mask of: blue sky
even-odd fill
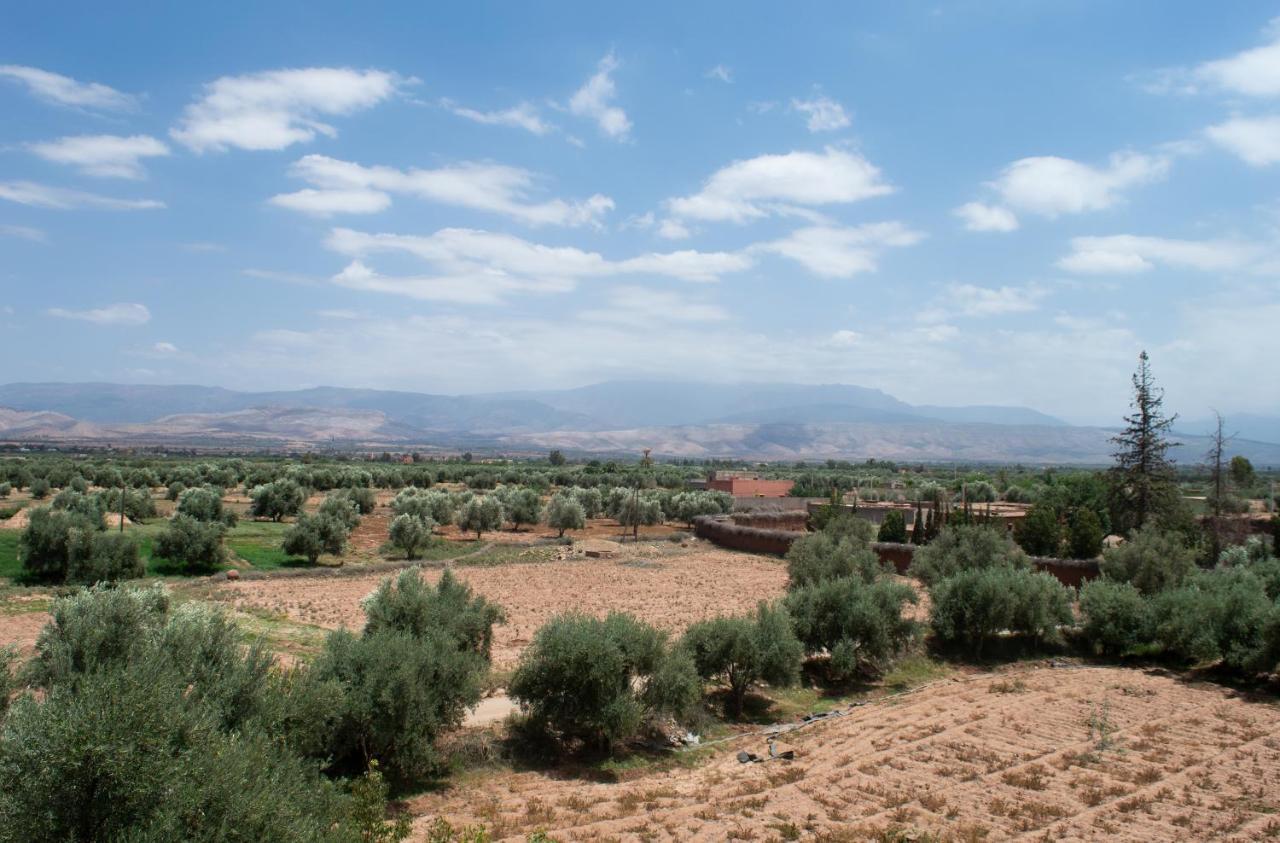
[[[573,386],[620,377],[860,383],[917,403],[1023,403],[1076,422],[1111,423],[1126,409],[1128,375],[1145,347],[1174,408],[1185,414],[1280,411],[1280,196],[1280,7],[1268,3],[980,3],[647,4],[635,12],[594,4],[470,4],[450,10],[415,4],[28,4],[7,9],[0,39],[0,317],[6,343],[0,379],[199,383],[251,389],[337,385],[456,392]]]

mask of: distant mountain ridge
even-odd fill
[[[946,461],[1105,464],[1111,461],[1113,431],[1074,426],[1025,407],[909,405],[879,390],[843,385],[741,384],[735,385],[638,381],[603,383],[577,389],[448,396],[381,390],[323,387],[296,391],[242,392],[215,387],[90,384],[11,384],[0,386],[0,440],[92,444],[156,444],[187,447],[255,448],[486,449],[530,453],[556,448],[579,454],[635,454],[648,447],[657,456],[698,458],[799,459],[891,459],[903,461]],[[1280,445],[1239,437],[1227,450],[1247,456],[1258,466],[1280,466]],[[1178,433],[1178,460],[1194,464],[1207,450],[1207,438]]]

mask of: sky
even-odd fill
[[[1280,4],[1245,2],[988,2],[874,3],[522,3],[18,4],[6,9],[0,50],[0,381],[101,381],[282,389],[327,385],[454,393],[570,387],[623,378],[858,384],[916,403],[1027,405],[1076,423],[1114,424],[1126,409],[1138,351],[1146,349],[1170,407],[1187,417],[1280,410]]]

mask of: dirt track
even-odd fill
[[[965,680],[948,680],[893,701],[858,708],[853,714],[788,735],[779,747],[797,749],[797,761],[742,765],[734,757],[738,748],[766,754],[764,738],[738,738],[704,766],[658,774],[621,784],[602,784],[529,772],[501,775],[414,800],[416,839],[422,840],[431,817],[442,814],[456,822],[484,822],[498,839],[522,839],[527,832],[543,827],[560,840],[663,840],[790,839],[867,840],[890,828],[929,831],[946,840],[1251,840],[1280,835],[1280,712],[1273,698],[1256,703],[1218,686],[1188,684],[1174,677],[1121,668],[1036,668]],[[1110,723],[1112,747],[1099,750],[1089,719]]]

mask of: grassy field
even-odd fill
[[[0,577],[12,580],[18,577],[22,571],[17,555],[18,543],[20,532],[16,530],[5,530],[0,532]]]

